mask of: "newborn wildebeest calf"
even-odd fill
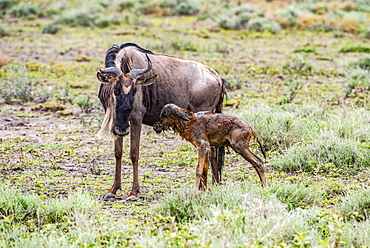
[[[171,129],[180,136],[194,145],[198,150],[198,165],[196,171],[196,180],[195,191],[204,190],[207,186],[207,177],[210,146],[230,146],[236,152],[253,165],[258,174],[263,186],[266,187],[266,180],[262,160],[250,151],[249,146],[249,142],[252,137],[256,139],[266,160],[265,151],[261,140],[250,125],[236,117],[224,114],[220,114],[211,112],[201,112],[195,113],[181,108],[173,104],[167,104],[162,109],[160,116],[160,121],[154,125],[154,130],[158,133]]]

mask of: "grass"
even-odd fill
[[[339,51],[339,52],[344,53],[370,53],[370,47],[360,46],[351,46],[347,47],[342,47]]]

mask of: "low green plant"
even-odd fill
[[[316,46],[304,46],[306,47],[297,48],[293,51],[296,52],[311,53],[316,52]]]
[[[338,51],[341,53],[370,53],[370,47],[362,46],[345,46],[347,47],[343,47]]]
[[[96,102],[92,100],[90,95],[80,95],[77,99],[77,104],[81,109],[83,113],[90,113],[94,108],[95,110],[95,106],[94,106]]]

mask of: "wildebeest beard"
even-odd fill
[[[124,94],[122,87],[120,83],[119,83],[114,86],[115,104],[115,117],[116,115],[115,121],[112,127],[112,131],[114,135],[123,136],[128,135],[129,133],[129,119],[132,111],[135,98],[136,89],[135,85],[132,85],[130,92],[128,94]]]

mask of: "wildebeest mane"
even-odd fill
[[[141,47],[134,43],[124,43],[120,45],[115,44],[107,51],[105,59],[105,66],[106,68],[111,67],[116,67],[115,61],[118,53],[123,49],[131,46],[135,47],[138,51],[149,54],[153,54],[154,53]],[[125,73],[127,73],[129,72],[128,67],[124,62],[123,64],[124,68],[122,68]]]

